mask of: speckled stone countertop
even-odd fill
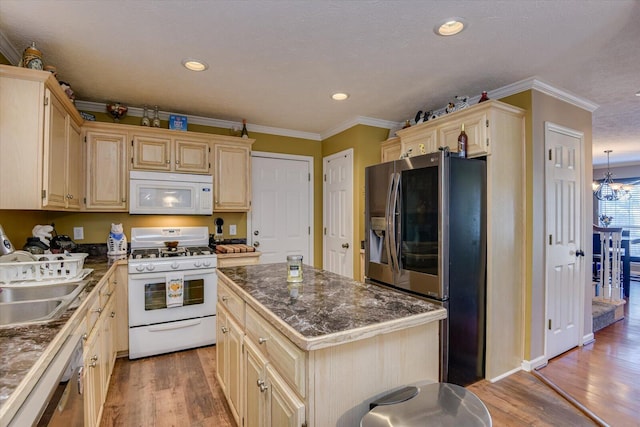
[[[41,358],[45,355],[49,358],[53,357],[58,350],[54,348],[61,340],[58,335],[66,331],[69,321],[112,265],[105,257],[87,257],[84,263],[84,268],[93,269],[92,273],[84,279],[90,281],[69,308],[57,319],[52,321],[11,326],[0,326],[0,413],[4,412],[4,405],[21,385],[22,381],[27,378]]]
[[[363,337],[405,328],[446,318],[446,310],[419,298],[384,287],[355,281],[346,277],[305,265],[303,267],[303,281],[297,289],[297,296],[292,297],[286,279],[286,263],[219,268],[218,276],[245,300],[247,304],[257,311],[301,349],[310,350],[359,339]]]

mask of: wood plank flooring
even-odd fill
[[[625,307],[625,318],[595,333],[595,342],[580,348],[574,349],[550,361],[548,365],[537,371],[589,409],[611,426],[640,426],[640,282],[634,281],[631,285],[630,297]]]
[[[159,426],[229,427],[235,424],[215,376],[216,346],[202,348],[135,360],[117,359],[101,422],[102,427],[120,426]],[[566,353],[554,359],[539,372],[572,396],[612,426],[640,427],[640,372],[640,283],[633,282],[630,301],[626,308],[625,319],[597,332],[595,343]],[[531,373],[519,372],[495,383],[482,381],[468,387],[484,402],[492,416],[494,426],[593,426],[598,425],[548,387]]]

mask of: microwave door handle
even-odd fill
[[[392,192],[394,185],[395,175],[393,172],[389,177],[389,182],[386,201],[385,208],[385,246],[387,258],[389,264],[393,271],[393,261],[390,248],[391,242],[390,234],[391,228],[390,222],[391,214],[390,212],[391,208],[391,204]]]
[[[397,272],[400,273],[401,267],[399,263],[399,255],[400,243],[397,237],[397,231],[396,227],[397,223],[396,215],[399,198],[400,177],[400,173],[396,173],[395,182],[393,192],[392,200],[391,215],[390,222],[392,226],[390,237],[392,240],[391,244],[394,250],[392,252],[392,256]]]

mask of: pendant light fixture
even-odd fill
[[[599,183],[593,183],[593,189],[595,197],[599,200],[604,201],[629,200],[631,194],[630,189],[625,185],[613,183],[612,174],[610,170],[609,157],[612,150],[606,150],[604,151],[607,155],[607,171],[605,175],[605,179]]]

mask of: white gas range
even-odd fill
[[[216,255],[208,246],[209,236],[208,227],[146,227],[131,229],[131,255],[128,261],[129,321],[129,358],[132,359],[212,344],[216,343],[215,326],[216,302],[217,296]],[[164,242],[179,242],[176,248],[168,248]]]

